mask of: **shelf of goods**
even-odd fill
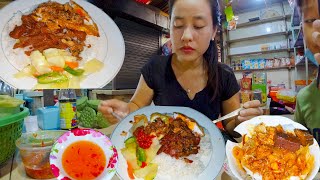
[[[248,37],[244,38],[235,39],[227,41],[225,42],[229,43],[242,42],[240,41],[253,40],[259,38],[263,38],[273,36],[283,35],[287,35],[291,32],[289,31],[285,31],[281,32],[277,32],[265,34],[261,35]]]
[[[240,78],[242,72],[255,71],[266,72],[269,74],[270,80],[276,83],[284,82],[290,89],[292,86],[292,71],[295,67],[294,62],[290,60],[290,54],[294,51],[288,40],[292,33],[290,26],[290,20],[292,17],[290,10],[286,4],[284,2],[280,3],[276,3],[271,5],[274,9],[269,8],[265,10],[259,9],[245,12],[238,14],[240,20],[244,20],[248,18],[252,18],[255,14],[261,20],[257,20],[249,22],[245,22],[237,24],[236,29],[229,31],[225,30],[225,42],[224,46],[225,54],[225,63],[229,64],[233,68],[237,78]],[[267,61],[271,61],[275,62],[276,59],[284,59],[282,58],[288,59],[285,64],[276,65],[272,63],[268,65]],[[249,60],[259,61],[253,65],[250,63],[250,68],[247,66],[243,67],[243,64],[248,64],[243,62]],[[287,74],[284,76],[278,79],[279,72]],[[264,11],[270,11],[268,16],[263,14]],[[265,62],[261,64],[261,60],[265,60]]]
[[[244,51],[240,50],[242,53],[237,52],[231,53],[232,44],[240,42],[242,46],[255,40],[259,39],[263,39],[275,37],[276,38],[281,38],[278,36],[285,36],[287,40],[292,32],[287,28],[286,21],[291,18],[291,14],[285,14],[284,9],[282,14],[274,17],[248,22],[242,23],[237,25],[237,29],[235,31],[239,30],[246,28],[251,28],[250,31],[252,30],[258,32],[254,35],[247,37],[243,37],[239,38],[234,37],[231,39],[232,35],[230,31],[225,31],[226,33],[225,49],[227,50],[225,58],[228,59],[226,63],[231,63],[235,58],[243,56],[255,56],[265,54],[280,53],[287,52],[289,58],[290,52],[293,52],[293,48],[290,48],[289,43],[285,40],[283,40],[283,44],[270,44],[268,40],[266,45],[261,44],[260,50],[256,49],[257,50],[252,50],[252,48],[248,48]],[[260,30],[258,26],[269,26],[269,27],[265,34]],[[279,29],[274,29],[270,27],[278,23],[283,24]],[[257,27],[251,27],[255,25]],[[248,33],[243,32],[247,35]],[[253,31],[252,34],[255,34]]]
[[[248,22],[242,23],[237,25],[237,28],[241,28],[254,25],[262,24],[281,20],[286,20],[286,19],[291,17],[291,15],[289,14],[284,16],[280,16],[264,19],[263,19],[255,21]]]
[[[234,70],[234,72],[240,72],[255,71],[259,71],[274,70],[285,69],[289,69],[289,70],[295,67],[293,66],[285,66],[283,67],[276,67],[270,68],[256,69],[248,69]]]
[[[266,50],[251,52],[242,53],[229,55],[227,56],[231,57],[235,57],[239,56],[237,57],[248,55],[258,55],[271,53],[284,52],[291,52],[292,50],[292,48],[281,48],[283,49],[278,49]]]

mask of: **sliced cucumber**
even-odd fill
[[[125,139],[125,144],[129,144],[133,142],[136,142],[136,138],[133,136],[129,137],[126,141]]]
[[[64,70],[71,74],[75,76],[80,76],[84,73],[84,69],[73,69],[68,66],[64,68]]]
[[[146,160],[146,153],[144,149],[138,146],[137,147],[137,153],[136,151],[138,161],[145,162]]]

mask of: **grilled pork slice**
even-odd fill
[[[163,138],[167,133],[169,129],[168,128],[169,125],[164,122],[161,118],[158,118],[156,119],[151,122],[149,122],[149,123],[145,128],[146,133],[152,135],[157,136],[157,137],[159,140]]]
[[[308,131],[299,129],[294,129],[294,134],[289,133],[285,133],[280,131],[277,132],[274,139],[275,145],[277,147],[286,149],[293,152],[299,150],[301,145],[303,146],[312,145],[313,143],[313,137]]]
[[[284,148],[282,149],[290,150],[288,151],[294,152],[300,149],[300,146],[301,144],[299,140],[296,136],[290,134],[282,133],[277,133],[275,136],[275,147]]]
[[[314,141],[313,142],[313,137],[307,130],[295,129],[294,130],[294,131],[300,142],[302,146],[312,145]]]
[[[185,115],[180,113],[174,112],[174,119],[180,119],[185,122],[190,130],[196,134],[202,137],[205,135],[204,132],[203,128],[193,119],[188,117]]]
[[[169,125],[169,131],[160,141],[161,147],[158,151],[157,154],[159,154],[163,152],[175,158],[186,157],[192,154],[197,154],[200,148],[199,144],[201,139],[200,138],[200,137],[194,134],[191,129],[188,128],[187,123],[182,120],[179,117],[178,119],[174,119]]]

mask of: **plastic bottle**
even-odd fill
[[[59,98],[60,118],[60,128],[69,130],[78,127],[77,115],[76,112],[77,112],[76,107],[76,95],[75,90],[71,89],[61,89],[59,93]]]

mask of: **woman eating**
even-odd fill
[[[192,108],[202,113],[213,120],[218,118],[235,110],[240,107],[239,89],[240,89],[232,69],[226,65],[218,62],[218,57],[216,44],[214,40],[220,21],[220,13],[218,0],[169,0],[170,26],[170,33],[172,44],[172,50],[173,54],[169,56],[158,56],[152,57],[149,61],[141,70],[141,76],[136,90],[130,102],[128,103],[115,99],[103,101],[98,108],[106,117],[113,113],[123,118],[130,113],[142,107],[150,105],[153,101],[155,105],[166,106],[182,106]],[[259,101],[251,101],[243,104],[244,110],[241,110],[238,117],[223,121],[224,128],[229,134],[234,136],[234,128],[241,122],[262,114]]]

